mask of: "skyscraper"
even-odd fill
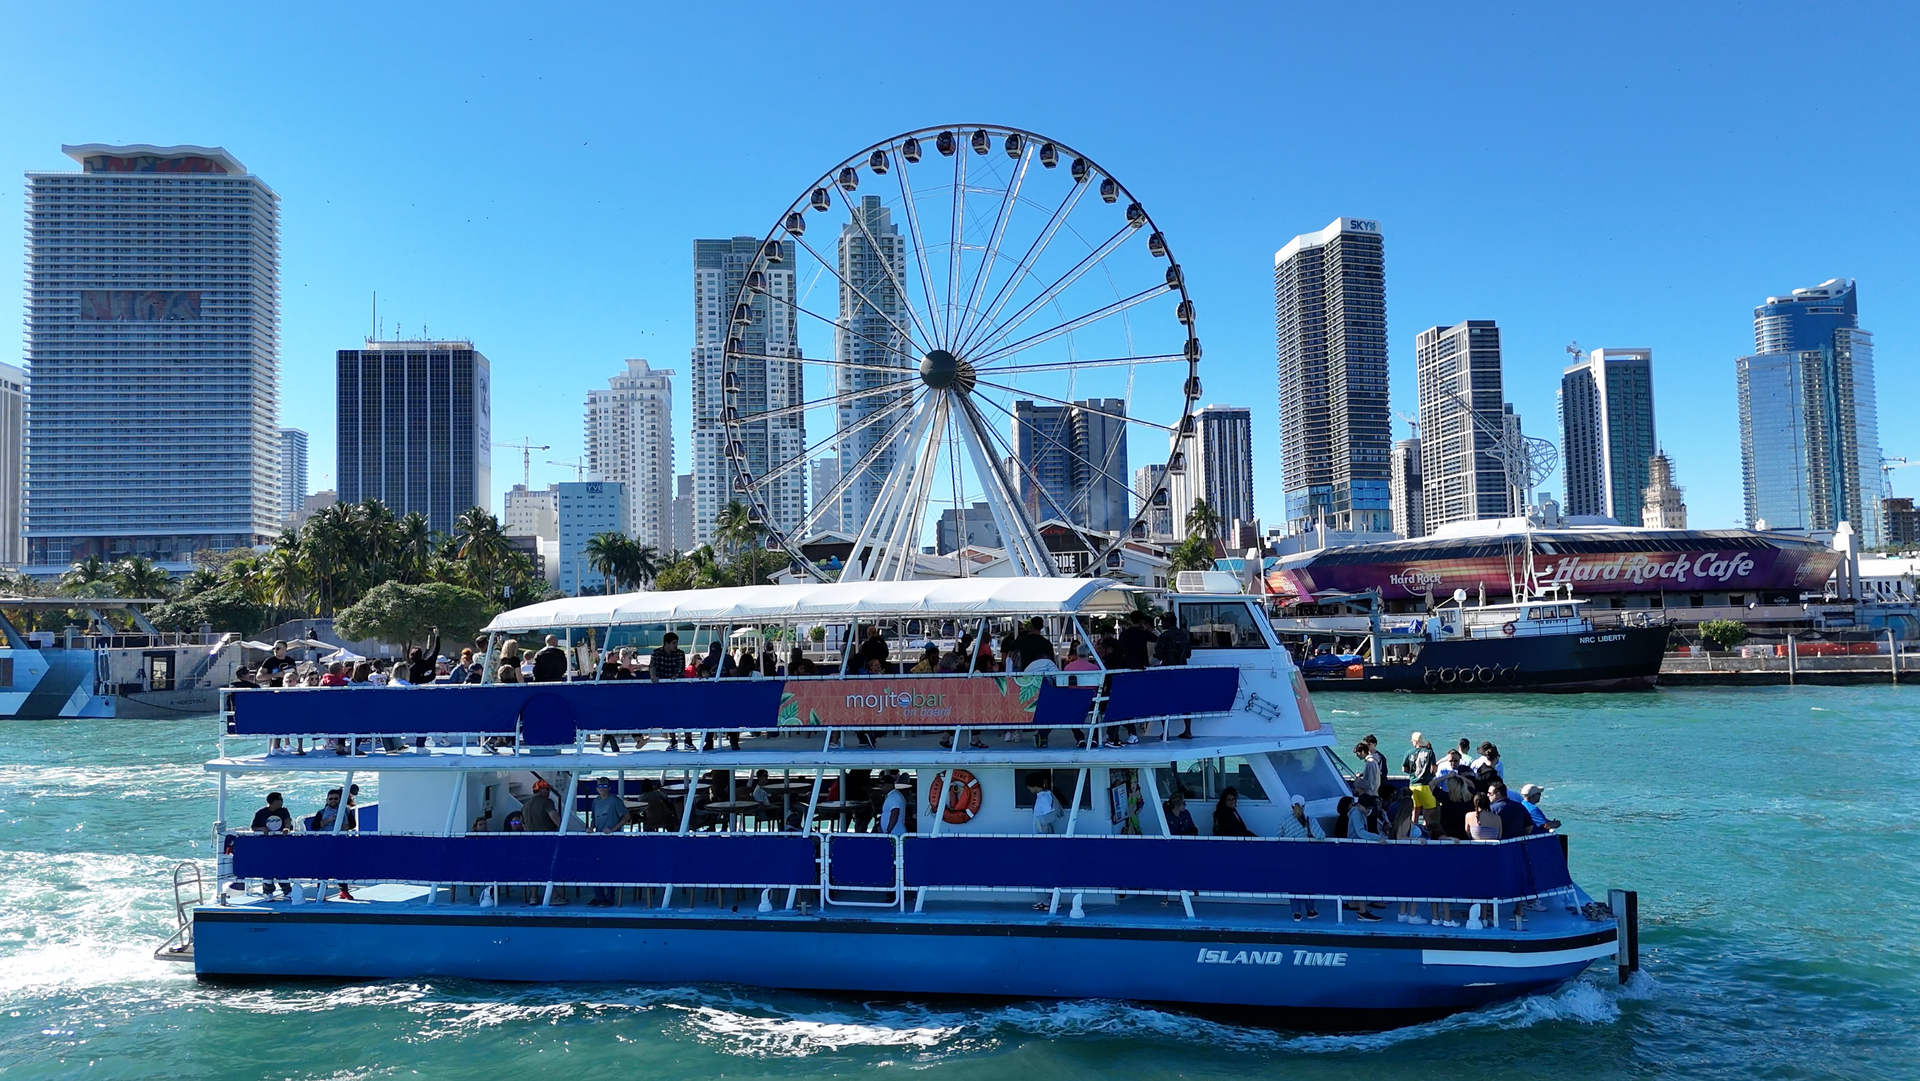
[[[1856,285],[1852,279],[1832,279],[1815,287],[1769,298],[1754,314],[1756,353],[1736,360],[1746,518],[1749,525],[1781,529],[1833,530],[1842,521],[1852,523],[1865,548],[1879,547],[1883,537],[1879,500],[1879,446],[1871,333],[1858,328]]]
[[[729,461],[723,410],[731,405],[743,419],[803,402],[803,384],[792,268],[794,248],[790,241],[777,242],[781,261],[764,266],[767,290],[753,293],[744,322],[733,322],[735,301],[762,243],[757,237],[743,236],[727,239],[694,241],[695,344],[692,351],[693,456],[695,481],[692,538],[696,546],[710,543],[720,509],[738,496],[734,488],[735,470]],[[806,448],[803,412],[749,421],[742,426],[740,451],[744,468],[758,479],[773,465],[797,459]],[[787,530],[800,522],[805,513],[807,476],[797,467],[774,480],[766,496],[773,529]],[[745,358],[736,365],[738,388],[730,396],[722,386],[728,337],[738,338]]]
[[[1166,474],[1166,466],[1163,462],[1139,467],[1134,470],[1134,496],[1137,505],[1145,506],[1142,522],[1149,539],[1170,540],[1177,535],[1174,520],[1173,484],[1161,485],[1161,478]]]
[[[1004,543],[989,505],[983,502],[974,502],[969,508],[948,508],[942,511],[935,524],[935,553],[945,555],[963,547],[999,549]]]
[[[822,508],[815,523],[815,532],[842,531],[841,501],[837,499],[829,500],[828,495],[839,482],[841,475],[841,458],[837,454],[816,458],[809,465],[812,506]]]
[[[1685,529],[1687,525],[1683,491],[1673,484],[1671,461],[1663,452],[1657,452],[1648,458],[1649,485],[1643,490],[1640,524],[1649,528],[1670,529]]]
[[[30,383],[25,530],[28,568],[53,572],[85,557],[139,554],[184,571],[194,550],[245,547],[272,539],[282,520],[278,423],[279,205],[274,191],[220,147],[85,144],[61,148],[83,167],[80,173],[27,173],[27,354]]]
[[[673,502],[673,528],[671,551],[685,553],[693,550],[694,488],[694,475],[690,473],[676,475],[675,498]]]
[[[308,433],[300,428],[279,428],[280,438],[282,520],[295,518],[302,514],[308,489]]]
[[[362,348],[337,351],[337,479],[340,502],[351,504],[375,498],[398,516],[419,511],[435,532],[451,533],[457,516],[470,507],[490,507],[490,367],[488,359],[466,341],[367,341]]]
[[[588,470],[603,479],[625,484],[630,518],[622,530],[642,544],[665,550],[672,541],[673,436],[671,370],[653,370],[644,359],[627,359],[625,371],[609,379],[607,389],[589,390],[585,408],[585,443]]]
[[[1251,413],[1250,408],[1217,404],[1206,406],[1195,413],[1194,453],[1188,457],[1187,468],[1198,472],[1197,494],[1206,500],[1224,528],[1236,520],[1248,523],[1255,521],[1251,443]],[[1182,518],[1190,507],[1174,508]]]
[[[1558,399],[1562,429],[1562,467],[1566,490],[1564,509],[1567,514],[1608,516],[1625,525],[1642,525],[1642,496],[1650,481],[1648,465],[1658,446],[1655,434],[1650,349],[1602,349],[1595,349],[1564,371]]]
[[[21,562],[23,554],[22,528],[25,440],[26,378],[23,369],[0,362],[0,567],[11,567]]]
[[[1407,540],[1426,535],[1424,512],[1424,491],[1421,458],[1421,439],[1417,436],[1397,441],[1393,446],[1390,467],[1390,495],[1393,531]]]
[[[1495,322],[1471,319],[1450,327],[1435,326],[1419,333],[1416,350],[1424,530],[1430,533],[1451,522],[1504,517],[1514,511],[1503,462],[1494,451],[1509,429],[1508,410],[1503,401],[1500,338]]]
[[[560,482],[557,493],[559,540],[557,585],[563,593],[576,596],[584,592],[609,592],[606,578],[591,566],[586,551],[587,541],[597,533],[622,532],[629,517],[625,485],[612,481]]]
[[[531,489],[521,484],[515,484],[505,493],[501,523],[504,533],[509,536],[542,538],[558,543],[558,484],[551,484],[545,489]]]
[[[1382,236],[1377,221],[1341,217],[1319,232],[1298,236],[1276,253],[1274,270],[1283,492],[1289,532],[1301,532],[1323,519],[1333,530],[1384,531],[1390,528],[1389,455],[1391,441]]]
[[[904,250],[900,235],[878,196],[863,196],[842,228],[838,242],[839,312],[835,335],[836,356],[843,366],[836,369],[836,395],[851,395],[903,380],[902,375],[910,365],[909,347],[899,327],[907,321],[906,307],[894,283],[906,281]],[[864,525],[883,482],[898,466],[908,409],[897,407],[910,396],[906,390],[864,395],[837,405],[839,477],[850,475],[871,453],[872,460],[840,494],[837,516],[845,531],[856,535]],[[889,415],[871,420],[880,411]],[[900,373],[875,369],[903,369]],[[899,433],[889,433],[899,423]]]
[[[1124,399],[1096,398],[1065,406],[1016,400],[1012,425],[1020,496],[1031,520],[1060,519],[1100,532],[1123,532],[1131,521]]]

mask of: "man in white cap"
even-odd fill
[[[1561,826],[1560,820],[1547,818],[1545,812],[1537,805],[1544,792],[1540,786],[1533,784],[1527,784],[1521,787],[1521,805],[1532,820],[1536,830],[1542,832],[1555,830]]]
[[[1290,798],[1290,814],[1282,818],[1278,832],[1278,837],[1297,839],[1326,839],[1326,834],[1317,820],[1308,816],[1304,809],[1306,801],[1301,794],[1293,794]],[[1317,908],[1312,898],[1294,898],[1291,903],[1294,920],[1311,919],[1318,918]]]

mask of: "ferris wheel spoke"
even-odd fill
[[[846,403],[857,400],[889,393],[899,393],[919,383],[917,379],[903,379],[879,386],[837,393],[831,396],[768,410],[741,415],[736,418],[736,423],[749,424]]]
[[[922,322],[913,305],[910,292],[895,271],[891,260],[881,259],[886,274],[898,294],[911,322],[920,332],[921,343],[925,343],[922,352],[932,349],[935,343],[935,336],[928,323]],[[860,214],[849,197],[849,193],[835,184],[834,188],[843,207],[848,211],[850,218],[858,227],[870,250],[879,255],[880,246],[867,224],[864,215]],[[906,165],[902,160],[899,171],[904,174]],[[928,314],[928,321],[933,320],[931,309]]]
[[[812,461],[814,456],[845,437],[863,431],[891,412],[911,403],[911,398],[904,397],[895,401],[884,403],[855,424],[845,429],[837,429],[803,451],[797,456],[769,470],[759,478],[763,482],[768,482],[806,465]]]
[[[1142,419],[1109,412],[1077,402],[1050,396],[1029,390],[978,380],[975,385],[993,388],[1018,397],[1033,398],[1064,406],[1075,408],[1087,413],[1131,424],[1136,424],[1170,433],[1174,432],[1178,429]]]
[[[1038,494],[1050,502],[1062,521],[1070,525],[1079,525],[1074,520],[1071,510],[1061,505],[1058,498],[1052,494],[1041,480],[1034,466],[1021,461],[1015,449],[1007,439],[991,426],[987,426],[985,430],[990,438],[1006,451],[1006,460],[1017,463],[1023,476],[1029,480]]]
[[[1067,322],[1055,326],[1022,340],[971,359],[978,369],[1000,358],[1010,356],[1086,326],[1110,317],[1172,291],[1174,285],[1162,283]]]
[[[970,395],[957,398],[962,414],[962,422],[956,428],[980,478],[986,486],[987,503],[1008,555],[1017,568],[1039,576],[1057,576],[1057,568],[1046,555],[1044,543],[1033,528],[1001,465],[1002,459],[992,441],[990,428],[983,420]]]
[[[917,466],[905,479],[904,495],[893,507],[886,534],[886,543],[879,553],[879,571],[869,576],[877,579],[884,576],[889,563],[896,568],[896,579],[903,577],[912,566],[916,551],[916,534],[922,523],[929,500],[940,446],[943,440],[950,398],[944,395],[934,398],[928,422],[915,449]]]
[[[1096,266],[1138,230],[1135,226],[1128,224],[1123,226],[1097,248],[1084,257],[1071,269],[1044,289],[1040,294],[1001,324],[985,334],[980,340],[981,348],[988,349],[1022,325],[1034,314]]]
[[[944,319],[943,330],[948,340],[953,340],[958,284],[963,253],[962,241],[964,230],[967,193],[965,183],[967,156],[967,148],[956,141],[954,152],[954,177],[947,283],[944,300]]]
[[[847,370],[877,372],[899,375],[912,370],[902,365],[887,365],[861,364],[830,359],[795,356],[787,357],[753,353],[738,352],[729,354],[730,358],[768,361],[789,362],[833,367]],[[1008,371],[1013,369],[996,369],[1002,371]]]
[[[868,516],[862,523],[848,558],[848,572],[854,575],[853,580],[872,580],[875,564],[872,558],[863,559],[862,554],[872,546],[878,549],[881,530],[890,527],[899,507],[895,493],[905,480],[918,481],[918,477],[909,477],[907,470],[896,468],[888,471],[870,508]],[[924,433],[935,409],[931,394],[918,403],[911,415],[911,426],[906,436],[906,443],[913,446]],[[891,444],[881,443],[871,448],[868,456],[863,456],[863,464],[871,465],[870,458],[877,458],[876,452],[891,448]],[[874,551],[871,556],[883,556],[884,552]],[[843,581],[849,579],[843,574]]]
[[[814,509],[802,519],[802,528],[810,532],[824,515],[825,508],[838,502],[839,498],[856,479],[868,470],[881,454],[889,448],[919,412],[917,408],[908,411],[894,420],[882,435],[849,470],[845,470],[840,478],[828,492],[817,500]],[[916,399],[903,399],[899,402],[891,403],[875,416],[890,412],[911,401],[917,403]],[[851,434],[850,430],[836,435]]]
[[[1184,353],[1143,355],[1141,356],[1105,358],[1038,363],[1026,365],[997,366],[987,369],[997,377],[1006,375],[1091,368],[1181,362],[1187,359]]]
[[[1034,425],[1031,430],[1053,447],[1071,457],[1093,473],[1104,475],[1110,474],[1113,456],[1118,450],[1123,441],[1116,440],[1110,444],[1107,464],[1098,465]],[[1019,425],[1019,416],[989,398],[982,398],[989,404]],[[1084,495],[1074,498],[1073,505],[1083,511],[1087,509],[1087,501],[1091,493],[1090,488]]]
[[[895,319],[885,311],[864,292],[840,274],[834,262],[829,261],[805,241],[795,236],[796,241],[819,261],[824,268],[853,293],[870,309],[892,326],[911,347],[923,354],[932,347],[922,345]],[[868,233],[868,243],[877,254],[878,247]],[[881,259],[882,263],[888,268],[889,278],[892,274],[890,260]],[[907,305],[910,318],[918,326],[917,319],[912,319],[911,305]],[[865,221],[860,221],[862,232],[866,232]],[[854,216],[857,222],[860,216],[855,212]]]
[[[839,330],[844,330],[848,333],[868,343],[907,359],[913,366],[917,366],[921,358],[903,350],[893,343],[882,341],[860,332],[794,303],[794,309]]]
[[[1021,156],[1007,187],[1000,192],[1001,200],[995,223],[972,284],[966,304],[960,311],[962,329],[966,328],[979,303],[990,272],[998,257],[999,248],[1035,151],[1032,145],[1022,147]]]
[[[1037,257],[1044,251],[1068,216],[1091,185],[1084,182],[1076,182],[1067,196],[1054,210],[1047,224],[1037,236],[1005,282],[999,287],[987,312],[973,320],[970,326],[964,328],[958,349],[965,350],[970,345],[975,334],[983,327],[991,325],[1025,278]]]
[[[928,322],[933,321],[937,310],[931,289],[931,274],[926,255],[927,251],[912,188],[907,178],[908,169],[903,158],[900,167],[894,170],[902,198],[903,208],[908,224],[923,293],[926,300]],[[941,344],[936,340],[933,344]]]

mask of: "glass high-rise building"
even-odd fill
[[[419,511],[436,533],[451,534],[458,514],[472,507],[491,507],[490,362],[467,341],[367,341],[363,348],[337,351],[337,487],[340,502],[350,504],[372,499],[382,502],[396,517]]]
[[[0,567],[11,567],[20,563],[23,553],[22,541],[25,439],[26,377],[23,369],[0,362]]]
[[[1421,523],[1428,534],[1452,522],[1501,518],[1516,512],[1503,459],[1495,452],[1498,445],[1518,423],[1503,400],[1502,359],[1499,329],[1492,320],[1470,320],[1448,327],[1435,326],[1419,333],[1416,345],[1423,511]]]
[[[26,356],[31,386],[24,508],[25,563],[30,572],[51,573],[93,554],[107,560],[137,553],[179,572],[190,568],[193,551],[251,546],[272,539],[283,520],[278,412],[279,312],[279,200],[275,192],[221,147],[86,144],[61,148],[82,171],[26,173]]]
[[[1194,413],[1195,435],[1186,465],[1189,470],[1199,470],[1196,496],[1206,499],[1220,523],[1219,536],[1228,537],[1235,520],[1250,526],[1255,520],[1251,444],[1251,410],[1246,407],[1211,404]],[[1190,506],[1174,508],[1182,519]]]
[[[1099,532],[1114,533],[1127,529],[1132,517],[1126,438],[1126,400],[1094,398],[1063,406],[1016,399],[1013,410],[1012,430],[1020,497],[1031,521],[1058,519]]]
[[[730,401],[723,389],[726,347],[735,300],[762,244],[758,237],[694,240],[695,343],[692,352],[693,461],[695,481],[692,532],[695,546],[711,543],[719,511],[736,498],[734,470],[728,462],[723,409],[731,403],[743,417],[797,405],[804,401],[801,353],[798,339],[792,241],[778,241],[782,260],[766,267],[767,290],[752,295],[749,321],[737,329],[745,359],[735,364],[740,388]],[[741,425],[741,439],[746,468],[756,477],[764,476],[771,466],[799,459],[806,449],[804,413],[798,411]],[[773,481],[765,494],[771,529],[790,530],[802,520],[807,506],[807,470],[795,467]]]
[[[1849,521],[1867,548],[1883,544],[1879,484],[1879,449],[1872,335],[1858,326],[1856,283],[1851,279],[1832,279],[1814,287],[1767,299],[1754,313],[1756,353],[1736,360],[1745,507],[1749,527],[1830,531]]]
[[[1650,461],[1659,448],[1655,432],[1650,348],[1614,349],[1596,349],[1564,370],[1558,397],[1562,431],[1561,464],[1565,486],[1565,513],[1611,517],[1623,525],[1643,525],[1643,493],[1651,483]]]
[[[1323,230],[1294,238],[1274,255],[1275,306],[1284,510],[1290,533],[1300,533],[1324,520],[1329,529],[1360,531],[1390,530],[1389,457],[1391,444],[1382,234],[1377,221],[1340,217]]]
[[[289,520],[299,517],[303,512],[308,489],[308,454],[309,434],[302,429],[282,427],[280,431],[281,447],[281,489],[283,518]]]
[[[1421,470],[1421,440],[1417,436],[1396,441],[1392,450],[1390,481],[1393,531],[1404,539],[1414,539],[1425,535],[1423,481]]]

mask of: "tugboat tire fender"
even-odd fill
[[[1454,684],[1458,678],[1458,670],[1451,668],[1442,668],[1439,673],[1439,677],[1442,682],[1448,684]]]
[[[1423,681],[1427,686],[1432,687],[1437,686],[1440,682],[1440,675],[1437,669],[1427,669],[1423,674]]]
[[[1503,670],[1500,674],[1505,683],[1512,684],[1518,682],[1518,667],[1514,666]]]
[[[1496,673],[1495,669],[1483,666],[1475,668],[1474,677],[1477,682],[1484,684],[1492,684],[1496,678]]]

